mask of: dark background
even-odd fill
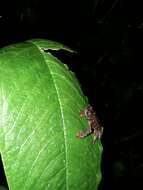
[[[68,64],[72,71],[74,71],[82,86],[83,91],[89,98],[90,103],[94,108],[104,127],[104,134],[102,140],[104,148],[102,159],[102,173],[103,177],[100,185],[99,190],[142,189],[143,183],[143,158],[142,154],[143,150],[142,145],[143,131],[142,118],[143,98],[142,100],[143,90],[142,70],[143,58],[143,7],[139,1],[131,1],[124,3],[119,0],[67,0],[16,0],[11,1],[5,0],[0,6],[0,46],[2,47],[8,44],[23,41],[32,38],[43,38],[58,41],[69,46],[79,53],[73,55],[60,51],[55,55],[60,59]],[[6,184],[5,177],[1,175],[0,184]],[[2,163],[1,165],[1,173],[2,171]]]

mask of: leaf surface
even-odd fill
[[[73,51],[68,48],[58,43],[40,39],[38,40],[30,40],[23,43],[15,44],[5,47],[0,50],[0,151],[6,175],[10,190],[32,190],[30,189],[40,190],[96,190],[101,179],[100,164],[101,160],[102,146],[99,140],[93,146],[92,141],[92,137],[88,137],[83,140],[77,139],[76,132],[86,129],[87,125],[86,119],[79,116],[79,111],[88,105],[87,97],[86,99],[75,76],[68,68],[49,52],[45,52],[44,49],[58,50],[63,49],[69,51]]]

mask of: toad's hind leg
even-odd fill
[[[94,132],[92,130],[89,126],[86,131],[82,132],[83,131],[78,132],[76,136],[79,138],[84,138],[88,136]]]

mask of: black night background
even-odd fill
[[[13,43],[20,42],[28,39],[37,38],[44,38],[60,42],[79,52],[73,55],[60,51],[55,54],[58,58],[67,63],[70,69],[75,73],[81,84],[84,93],[88,96],[90,103],[94,108],[104,127],[104,133],[102,140],[104,150],[102,158],[102,179],[99,190],[141,189],[143,185],[143,167],[142,146],[143,130],[142,126],[143,90],[142,70],[143,58],[143,17],[142,13],[143,8],[141,4],[137,1],[126,3],[119,0],[88,0],[84,1],[72,0],[55,0],[51,1],[47,0],[16,0],[10,1],[6,0],[0,3],[0,47]],[[0,166],[0,173],[4,174],[0,176],[0,185],[7,185],[1,161]]]

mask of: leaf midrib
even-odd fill
[[[68,162],[67,149],[68,151],[67,144],[67,139],[66,128],[64,120],[65,120],[64,117],[64,113],[61,100],[60,95],[57,84],[56,84],[54,76],[52,73],[51,69],[47,61],[43,58],[44,62],[45,62],[47,67],[49,71],[49,73],[53,82],[57,96],[58,101],[60,109],[60,112],[62,120],[63,132],[64,139],[65,155],[65,169],[66,185],[66,190],[69,190],[68,177]],[[43,54],[47,52],[45,52],[39,47],[34,43],[31,42],[33,45],[34,46],[40,51],[42,56],[40,57],[43,57],[44,56]]]

